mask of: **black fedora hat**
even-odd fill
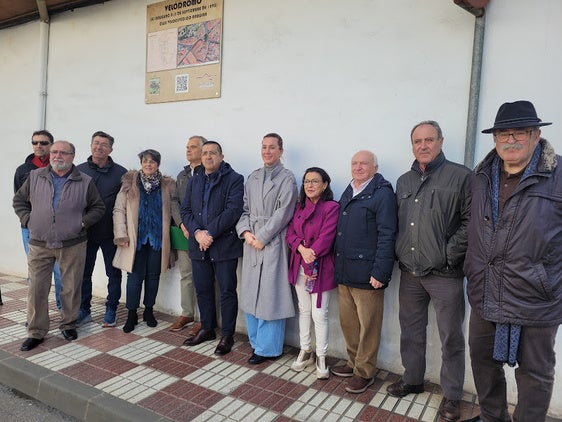
[[[488,129],[482,130],[482,133],[491,133],[496,130],[517,128],[536,127],[550,125],[553,123],[547,122],[543,122],[537,116],[536,110],[531,102],[523,100],[519,100],[511,103],[508,102],[501,105],[495,119],[494,126]]]

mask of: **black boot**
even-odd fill
[[[135,325],[139,324],[138,323],[138,318],[137,311],[135,310],[129,310],[128,313],[127,320],[124,326],[123,327],[123,332],[128,333],[134,330]]]
[[[148,307],[144,309],[143,317],[143,321],[146,321],[148,327],[156,327],[157,325],[157,321],[154,316],[152,307]]]

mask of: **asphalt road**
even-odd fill
[[[79,420],[63,413],[34,399],[24,395],[0,383],[0,420],[3,422],[14,422],[18,421],[33,422],[58,422],[62,421],[69,422],[78,422]]]

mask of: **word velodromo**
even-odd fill
[[[183,1],[177,2],[173,4],[167,5],[165,6],[165,10],[169,11],[186,7],[188,7],[196,5],[201,4],[202,0],[186,0],[188,1]]]

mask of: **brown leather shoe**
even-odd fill
[[[232,335],[228,335],[230,336],[223,336],[219,342],[214,352],[214,354],[219,355],[224,355],[228,354],[231,350],[234,343],[234,340]]]
[[[196,336],[197,334],[201,329],[201,323],[199,322],[195,322],[191,327],[187,334],[187,338],[191,338]]]
[[[183,344],[187,346],[193,346],[198,345],[206,341],[212,340],[216,339],[216,334],[214,330],[208,330],[200,329],[198,333],[193,337],[190,337],[185,340]]]
[[[347,392],[356,394],[363,393],[368,387],[374,383],[374,377],[368,378],[364,378],[357,375],[353,375],[353,377],[349,380],[348,384],[345,389]]]
[[[410,394],[416,394],[424,392],[424,384],[413,385],[407,384],[401,379],[399,381],[388,386],[387,389],[388,394],[395,397],[404,397]]]
[[[345,365],[335,366],[330,367],[330,372],[334,375],[341,377],[352,377],[353,375],[353,368],[352,368],[346,364]]]
[[[191,317],[179,316],[170,328],[169,330],[174,332],[181,331],[188,324],[194,321],[193,317]]]
[[[439,410],[439,415],[445,420],[450,422],[454,422],[460,419],[460,404],[459,400],[450,400],[444,397],[441,403]]]

